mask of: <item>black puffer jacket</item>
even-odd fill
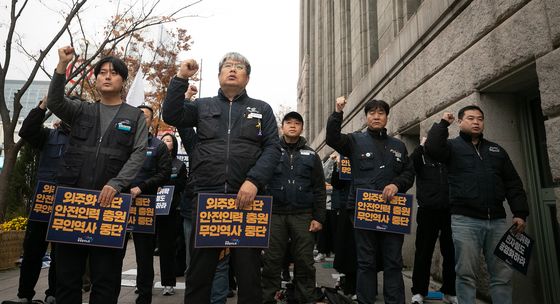
[[[231,102],[219,91],[217,96],[210,98],[201,98],[191,103],[184,104],[184,94],[189,84],[186,80],[176,77],[171,80],[163,106],[163,118],[167,123],[177,127],[197,127],[197,142],[190,159],[190,172],[195,193],[206,191],[212,192],[237,193],[244,180],[249,180],[261,190],[269,182],[281,156],[276,121],[272,108],[265,102],[250,98],[244,91]]]
[[[482,138],[476,148],[472,143],[472,139],[470,135],[461,132],[458,137],[447,140],[449,122],[443,120],[439,123],[433,125],[428,134],[428,138],[425,144],[426,152],[435,159],[446,164],[448,169],[449,190],[451,209],[451,214],[458,214],[476,218],[485,219],[505,218],[506,214],[502,203],[506,198],[514,217],[525,219],[529,213],[526,195],[520,178],[504,148],[495,143]]]

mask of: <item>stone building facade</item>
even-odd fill
[[[300,74],[298,88],[298,111],[304,116],[306,137],[325,159],[333,150],[325,144],[325,124],[334,107],[336,96],[347,95],[343,131],[350,132],[364,129],[363,103],[372,98],[383,99],[391,105],[388,128],[390,134],[398,137],[406,143],[410,153],[445,110],[455,112],[467,104],[478,104],[486,113],[485,137],[497,142],[506,148],[523,180],[530,201],[531,215],[528,220],[528,232],[536,240],[528,276],[516,274],[514,280],[514,303],[560,303],[560,228],[560,1],[556,0],[324,0],[300,0]],[[413,267],[414,233],[405,238],[404,259],[406,267]],[[458,127],[450,128],[450,134],[457,134]],[[437,272],[439,265],[433,265],[433,272]]]

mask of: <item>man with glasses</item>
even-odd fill
[[[276,120],[272,109],[266,102],[250,98],[245,89],[248,83],[251,67],[247,59],[240,54],[231,52],[226,54],[220,62],[218,75],[220,86],[217,97],[201,98],[185,104],[184,95],[188,87],[188,79],[198,71],[198,64],[192,59],[182,62],[176,76],[171,80],[163,106],[163,117],[166,123],[178,127],[197,127],[197,143],[192,154],[191,163],[192,186],[195,194],[202,193],[224,193],[237,194],[236,204],[240,210],[251,204],[257,194],[270,180],[280,158],[280,150]],[[191,248],[191,258],[187,273],[185,299],[185,303],[210,303],[212,281],[222,248]],[[230,256],[239,287],[238,303],[262,303],[260,275],[260,249],[250,248],[232,248]]]

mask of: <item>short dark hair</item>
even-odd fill
[[[108,56],[103,58],[97,62],[94,68],[94,75],[97,79],[97,77],[100,72],[102,65],[106,63],[111,63],[112,67],[122,78],[124,82],[127,79],[128,75],[128,68],[123,60],[113,56]]]
[[[470,106],[466,106],[460,109],[458,113],[458,119],[462,119],[464,115],[464,112],[470,110],[476,110],[482,113],[483,119],[484,117],[484,113],[481,108],[475,105],[468,105]]]
[[[151,116],[153,117],[154,111],[150,106],[146,105],[141,105],[136,108],[143,109],[147,109],[151,112]]]
[[[245,65],[246,69],[247,75],[250,75],[251,71],[251,66],[247,58],[244,56],[236,52],[229,52],[224,55],[221,60],[219,64],[219,71],[220,73],[224,64],[227,60],[231,60],[238,61]]]
[[[288,113],[283,117],[282,122],[282,124],[283,126],[284,122],[290,119],[295,119],[303,124],[304,123],[303,118],[298,112],[293,111]]]
[[[369,111],[378,109],[385,110],[383,111],[387,114],[385,115],[389,115],[389,104],[382,100],[372,99],[368,101],[367,101],[364,107],[364,111],[367,116],[367,114]]]

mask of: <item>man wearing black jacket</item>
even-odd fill
[[[37,107],[31,110],[23,122],[19,132],[19,136],[24,139],[27,144],[41,151],[39,161],[37,172],[37,180],[42,181],[55,182],[56,170],[63,153],[68,140],[68,136],[70,132],[68,125],[58,121],[56,128],[48,128],[43,126],[43,122],[45,118],[47,102],[46,97],[42,99]],[[34,289],[38,280],[42,266],[42,260],[49,244],[45,239],[48,227],[48,222],[44,222],[29,220],[26,229],[26,233],[23,245],[23,257],[20,269],[20,273],[18,291],[18,301],[4,301],[3,304],[14,303],[31,303],[35,293]],[[46,296],[45,303],[55,303],[56,274],[55,273],[56,264],[55,259],[55,247],[53,243],[51,246],[51,263],[49,268],[48,281],[48,288],[45,292]]]
[[[515,232],[522,232],[526,225],[525,220],[529,213],[526,195],[521,180],[504,148],[495,143],[483,138],[484,122],[484,113],[478,106],[473,105],[462,108],[458,114],[459,136],[448,140],[448,127],[455,119],[452,113],[444,113],[441,122],[433,125],[428,134],[426,145],[426,152],[437,160],[446,164],[448,172],[452,235],[455,249],[456,291],[459,304],[475,303],[476,291],[475,284],[480,261],[479,252],[483,251],[490,276],[490,293],[493,303],[507,304],[512,302],[512,293],[511,280],[513,271],[493,254],[495,248],[499,240],[510,226],[506,221],[506,214],[502,203],[506,198],[513,214],[513,222]]]
[[[425,153],[424,148],[426,137],[423,137],[420,144],[409,157],[413,162],[416,174],[416,194],[418,205],[414,263],[412,279],[412,304],[423,304],[423,299],[428,295],[432,257],[436,241],[439,237],[441,253],[443,257],[443,283],[440,290],[444,295],[445,302],[456,304],[455,290],[454,249],[451,234],[451,221],[449,209],[449,194],[447,176],[447,168],[441,163],[434,160]]]
[[[397,192],[404,193],[412,186],[414,179],[414,171],[412,163],[409,159],[407,150],[403,142],[393,137],[387,135],[386,125],[388,120],[389,106],[385,101],[373,99],[365,103],[364,110],[367,121],[367,131],[358,133],[341,134],[341,129],[343,118],[343,109],[346,104],[346,97],[338,97],[336,103],[335,112],[331,114],[327,122],[326,143],[341,154],[349,157],[352,168],[352,187],[349,197],[349,202],[355,202],[356,188],[362,188],[382,191],[384,199],[389,201]],[[376,299],[377,271],[378,266],[374,258],[376,254],[376,248],[379,247],[383,254],[384,284],[383,283],[385,303],[392,303],[405,304],[404,284],[402,276],[402,247],[405,235],[361,229],[355,229],[358,268],[357,275],[357,298],[359,303],[374,304]]]
[[[130,192],[133,199],[137,196],[142,194],[147,195],[156,195],[159,187],[164,186],[168,181],[171,174],[171,156],[167,148],[166,144],[148,132],[148,144],[146,150],[146,158],[138,174],[131,184]],[[154,277],[153,259],[154,255],[154,234],[133,232],[133,238],[135,249],[136,262],[138,267],[136,286],[138,290],[137,304],[148,304],[152,302],[152,289]],[[142,105],[138,107],[143,113],[149,130],[153,117],[153,110],[148,106]],[[172,286],[173,280],[168,279],[173,269],[162,269],[162,283],[164,287]],[[174,222],[165,217],[158,217],[156,221],[157,227],[174,226]],[[157,224],[158,220],[171,222]],[[171,257],[165,254],[159,258]]]
[[[276,292],[281,289],[281,276],[282,264],[289,239],[291,239],[291,250],[296,270],[294,279],[295,285],[295,295],[298,303],[313,303],[317,300],[314,296],[315,280],[315,270],[313,257],[314,239],[314,232],[321,230],[326,216],[325,212],[326,194],[325,182],[321,160],[312,148],[307,146],[305,138],[300,136],[303,130],[303,118],[298,112],[288,112],[282,120],[282,137],[280,142],[282,147],[282,155],[271,182],[267,186],[268,191],[273,197],[273,202],[269,248],[264,252],[262,277],[263,289],[263,303],[276,303],[275,296]]]
[[[219,77],[220,87],[217,96],[210,98],[200,98],[183,106],[185,93],[188,85],[188,79],[198,71],[198,64],[192,59],[182,62],[176,76],[171,80],[163,106],[163,118],[167,123],[177,127],[197,127],[197,143],[190,159],[192,179],[195,194],[203,192],[237,194],[236,204],[240,210],[251,204],[258,192],[269,182],[280,157],[276,121],[271,106],[262,101],[250,98],[245,89],[249,79],[251,67],[247,59],[238,53],[229,53],[224,56],[219,65]],[[212,281],[221,249],[217,248],[193,248],[190,264],[187,272],[185,298],[185,303],[209,303]],[[238,303],[260,303],[262,299],[260,276],[260,249],[246,248],[236,248],[231,250],[231,257],[239,284]]]

